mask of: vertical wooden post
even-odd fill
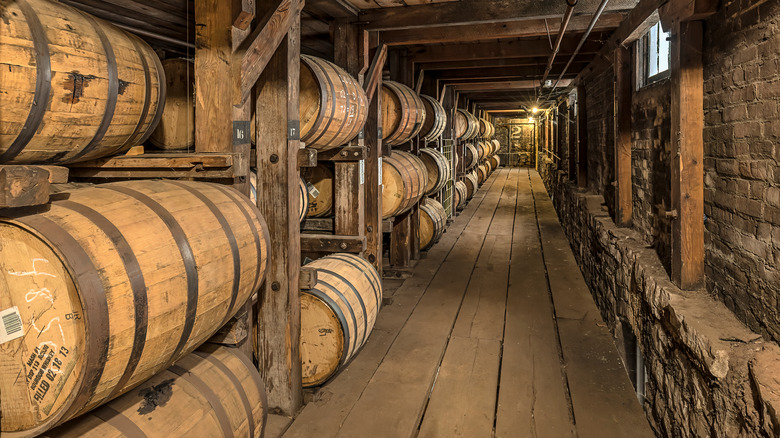
[[[587,187],[588,174],[587,159],[587,118],[586,91],[584,85],[578,83],[577,88],[577,175],[578,187]]]
[[[361,162],[335,162],[334,186],[335,234],[340,235],[362,235],[365,228],[365,217],[363,205],[365,196],[361,172]],[[350,75],[357,76],[361,69],[360,61],[359,32],[357,24],[342,20],[338,20],[334,25],[335,63],[345,69]]]
[[[265,280],[260,292],[257,339],[259,369],[267,387],[269,407],[289,416],[294,415],[302,404],[301,359],[299,347],[300,325],[299,275],[300,267],[300,235],[298,219],[299,209],[297,152],[300,147],[299,108],[300,20],[298,15],[261,76],[257,85],[257,107],[264,110],[256,112],[257,146],[257,205],[267,222],[271,245]],[[258,15],[263,16],[269,10],[276,7],[276,0],[258,0]]]
[[[250,163],[251,147],[250,139],[251,103],[250,99],[245,100],[243,104],[235,104],[242,99],[234,94],[233,101],[234,105],[232,111],[232,127],[233,151],[235,155],[234,168],[234,187],[245,195],[250,197],[251,184],[249,179],[251,174],[250,167],[255,163]],[[242,29],[232,26],[232,53],[235,53],[241,44],[251,34],[251,26]],[[242,12],[254,15],[256,7],[255,0],[233,0],[233,18]],[[232,68],[233,74],[240,74],[240,66],[235,66],[236,60],[232,59]],[[251,313],[251,305],[248,309]],[[234,93],[238,90],[234,89]]]
[[[680,288],[688,290],[700,287],[704,281],[703,164],[703,62],[702,58],[703,28],[701,21],[681,22],[674,20],[671,50],[672,103],[671,108],[672,136],[672,178],[671,193],[672,209],[677,213],[672,228],[672,279]]]
[[[576,99],[575,104],[569,106],[568,111],[567,126],[568,136],[567,134],[568,144],[567,148],[568,166],[568,173],[569,181],[577,181],[577,145],[576,141],[577,125],[576,116],[577,114]]]
[[[615,76],[614,93],[614,148],[615,170],[615,223],[621,227],[631,227],[633,206],[632,201],[632,192],[631,133],[632,72],[631,54],[629,49],[619,46],[614,52],[614,72]]]
[[[382,129],[382,79],[380,74],[376,90],[369,104],[369,115],[364,130],[364,135],[366,151],[365,182],[365,224],[367,247],[365,254],[368,261],[372,263],[381,277],[382,273],[382,199],[381,172],[383,148],[382,140],[383,136]]]
[[[409,211],[394,218],[391,240],[390,253],[390,265],[394,268],[408,268],[410,265],[412,240],[411,236],[412,230],[412,212]]]

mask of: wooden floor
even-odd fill
[[[386,286],[385,303],[366,346],[342,373],[314,394],[295,420],[270,416],[268,436],[303,437],[568,437],[653,437],[609,334],[583,280],[549,198],[536,171],[503,168],[493,174],[449,228],[441,240],[416,267],[412,276],[396,289]]]

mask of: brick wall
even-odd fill
[[[750,328],[780,342],[780,270],[780,167],[780,23],[780,1],[733,0],[724,2],[719,13],[705,22],[705,132],[706,277],[708,290],[720,297]]]

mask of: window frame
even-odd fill
[[[637,40],[636,60],[637,66],[637,70],[640,74],[637,75],[637,90],[663,80],[669,78],[671,74],[671,58],[671,43],[662,28],[659,22],[649,28],[642,37]],[[658,36],[655,43],[666,40],[668,44],[667,56],[669,57],[666,70],[661,71],[653,75],[650,75],[651,36],[654,28],[658,28]],[[657,52],[655,62],[658,62],[660,53]]]

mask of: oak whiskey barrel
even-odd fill
[[[482,164],[477,167],[477,172],[478,182],[480,185],[484,183],[488,176],[488,169],[486,165]]]
[[[420,248],[424,250],[429,249],[436,242],[440,239],[445,230],[447,219],[447,214],[442,205],[434,199],[429,198],[425,200],[425,204],[420,206],[420,223],[419,228]]]
[[[301,139],[307,146],[320,150],[327,150],[344,145],[358,135],[368,117],[368,102],[364,92],[358,81],[334,63],[308,55],[301,55],[300,82],[300,119]]]
[[[416,136],[422,128],[426,115],[424,104],[420,97],[410,88],[400,83],[391,81],[383,81],[382,88],[382,113],[383,119],[382,123],[383,143],[392,146],[404,144]]]
[[[302,375],[303,385],[307,387],[323,384],[351,359],[367,340],[373,328],[382,300],[381,280],[371,264],[356,255],[342,253],[329,255],[311,262],[307,266],[317,270],[317,282],[314,288],[301,292],[301,326],[300,347],[302,362]]]
[[[255,205],[233,188],[213,183],[174,181],[127,181],[74,190],[53,200],[48,211],[28,216],[0,219],[0,269],[8,275],[0,276],[0,309],[18,312],[19,336],[2,344],[0,386],[3,397],[2,436],[32,436],[83,413],[140,384],[202,344],[236,313],[263,281],[269,248],[267,225]]]
[[[315,167],[301,169],[307,182],[306,188],[308,207],[306,217],[325,217],[333,214],[334,178],[334,172],[328,164],[321,162]]]
[[[307,184],[303,177],[299,177],[299,182],[298,194],[299,202],[299,222],[302,222],[305,217],[309,207],[309,200]],[[250,175],[250,199],[256,206],[257,200],[257,189],[256,191],[257,176],[256,171],[252,170]]]
[[[479,187],[479,183],[477,175],[475,171],[471,171],[465,175],[463,181],[466,187],[467,191],[467,196],[466,194],[467,200],[471,198]]]
[[[265,387],[261,377],[249,358],[236,348],[205,344],[196,351],[184,357],[174,365],[152,377],[137,388],[102,406],[43,435],[52,438],[75,438],[170,437],[263,437],[268,408]]]
[[[484,138],[488,139],[493,137],[495,133],[495,128],[491,122],[484,118],[479,118],[479,135]]]
[[[469,143],[465,145],[464,150],[465,154],[464,161],[467,169],[471,169],[479,164],[479,153],[476,147],[473,144]]]
[[[383,213],[384,219],[402,214],[414,206],[424,194],[428,183],[427,178],[427,171],[422,161],[417,157],[409,153],[400,151],[393,151],[392,155],[383,157],[382,164],[382,179],[383,187],[382,191]]]
[[[491,167],[493,170],[497,169],[500,165],[500,159],[499,155],[495,154],[497,155],[492,155],[490,158]]]
[[[113,155],[145,142],[160,120],[165,98],[165,75],[159,59],[153,50],[139,38],[75,8],[48,0],[2,0],[0,4],[0,56],[3,66],[0,73],[0,164],[57,164],[70,163]]]
[[[457,109],[455,116],[455,130],[457,138],[463,140],[470,140],[476,137],[479,131],[479,121],[469,112],[462,109]]]
[[[459,202],[456,204],[458,209],[462,209],[465,205],[466,201],[468,198],[467,189],[465,183],[462,181],[457,181],[454,186]]]
[[[451,170],[449,162],[443,154],[437,150],[432,148],[420,148],[420,158],[424,164],[428,175],[428,183],[425,192],[426,195],[431,195],[440,191],[451,177]]]
[[[166,93],[165,104],[160,122],[149,138],[150,143],[159,149],[168,150],[179,150],[193,148],[194,144],[195,109],[193,97],[194,87],[194,64],[189,60],[178,58],[172,58],[162,62],[166,80]]]
[[[499,141],[497,139],[493,139],[491,142],[493,146],[493,154],[496,154],[501,149],[501,145]]]
[[[432,142],[439,138],[444,131],[447,119],[445,110],[438,100],[428,95],[420,95],[425,109],[425,118],[419,136],[426,142]]]

